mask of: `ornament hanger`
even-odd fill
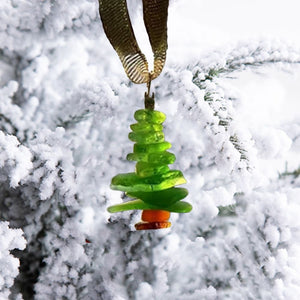
[[[132,153],[128,154],[127,160],[137,162],[135,172],[115,175],[110,184],[112,189],[125,192],[132,200],[108,207],[108,211],[112,213],[130,210],[143,210],[141,221],[134,226],[138,230],[159,229],[171,227],[169,220],[170,212],[185,213],[189,212],[192,208],[190,204],[181,200],[188,195],[188,190],[175,187],[186,182],[182,172],[178,170],[170,170],[168,165],[174,163],[175,155],[167,151],[172,145],[165,141],[162,124],[166,117],[163,113],[154,110],[154,94],[150,95],[151,81],[160,75],[165,63],[167,47],[167,21],[169,0],[143,0],[143,13],[144,21],[152,49],[154,58],[153,70],[149,72],[148,63],[145,56],[141,51],[136,40],[130,20],[128,12],[126,0],[99,0],[99,7],[100,15],[106,35],[121,60],[124,70],[131,81],[138,84],[147,83],[147,90],[145,94],[145,109],[136,111],[134,115],[137,123],[131,125],[132,132],[129,133],[129,139],[135,143]]]
[[[147,59],[140,49],[137,42],[131,23],[128,11],[126,0],[99,0],[99,11],[105,33],[111,44],[117,53],[122,63],[124,69],[129,79],[136,84],[147,83],[147,95],[149,97],[151,81],[160,75],[165,63],[167,47],[167,24],[169,0],[143,0],[143,15],[144,23],[146,28],[153,53],[154,61],[153,70],[149,71]]]

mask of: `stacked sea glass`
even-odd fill
[[[109,207],[108,211],[112,213],[129,210],[162,210],[171,212],[184,213],[191,211],[192,207],[190,204],[181,200],[187,196],[188,192],[186,189],[174,187],[185,183],[186,181],[181,171],[177,170],[170,170],[169,165],[174,163],[175,159],[175,155],[167,151],[171,147],[170,143],[165,141],[162,124],[166,117],[162,112],[148,109],[142,109],[135,112],[134,117],[137,123],[131,125],[132,132],[129,133],[129,139],[134,142],[133,153],[128,154],[127,160],[137,162],[135,172],[123,174],[119,174],[112,178],[111,185],[111,189],[123,191],[134,200],[115,205]]]

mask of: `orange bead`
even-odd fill
[[[136,224],[135,225],[136,230],[153,230],[169,228],[171,225],[171,223],[167,221],[162,221],[164,222],[140,222]]]
[[[159,229],[168,228],[172,225],[171,224],[168,220],[170,216],[170,212],[162,210],[144,210],[142,213],[142,222],[140,222],[136,224],[135,225],[136,230],[144,230]]]
[[[170,217],[170,213],[169,211],[159,210],[144,210],[142,213],[142,221],[147,222],[160,222],[167,221]]]

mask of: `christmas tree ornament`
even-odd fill
[[[111,189],[122,191],[132,200],[108,207],[108,211],[112,213],[130,210],[143,210],[141,221],[135,225],[137,230],[158,229],[171,227],[169,220],[170,212],[185,213],[191,211],[192,207],[189,203],[182,201],[188,194],[188,190],[175,186],[187,183],[181,171],[169,169],[169,165],[174,163],[176,155],[167,151],[172,145],[164,139],[163,126],[166,116],[161,112],[154,110],[154,93],[150,98],[150,89],[151,81],[157,77],[161,72],[165,63],[167,47],[167,28],[168,0],[143,0],[143,10],[144,20],[154,56],[154,70],[149,72],[146,57],[141,51],[136,41],[129,17],[126,0],[99,0],[99,7],[100,15],[106,35],[119,56],[125,71],[130,80],[135,83],[146,83],[148,89],[145,95],[145,109],[136,110],[134,117],[137,123],[130,125],[132,132],[129,133],[129,139],[134,142],[133,153],[128,154],[127,160],[136,162],[135,172],[115,175],[111,182]]]
[[[188,202],[179,201],[187,196],[188,192],[185,188],[177,188],[174,186],[184,184],[186,181],[181,171],[177,170],[170,170],[168,165],[174,163],[175,159],[175,155],[167,151],[171,146],[170,142],[165,142],[162,123],[165,121],[165,115],[158,111],[147,109],[142,109],[135,112],[134,117],[137,123],[131,125],[132,132],[129,133],[129,139],[134,142],[133,153],[128,154],[127,160],[132,161],[137,161],[134,173],[119,174],[114,177],[111,182],[111,188],[116,190],[125,191],[128,196],[137,200],[134,200],[112,206],[108,208],[108,212],[116,212],[135,209],[144,210],[142,217],[143,222],[136,224],[136,229],[152,229],[165,228],[171,225],[168,221],[169,212],[185,213],[190,211],[192,207]]]

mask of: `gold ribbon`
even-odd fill
[[[141,51],[137,43],[130,20],[126,0],[99,0],[99,9],[100,15],[106,35],[119,57],[126,73],[130,80],[137,84],[146,83],[150,85],[151,80],[156,78],[161,72],[165,63],[167,47],[167,21],[169,0],[143,0],[143,14],[145,26],[147,31],[154,56],[154,69],[150,72],[148,69],[148,63],[145,56]]]

